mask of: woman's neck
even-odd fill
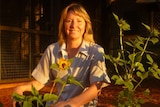
[[[80,45],[81,47],[82,41],[71,41],[67,42],[66,46],[68,47],[66,47],[69,58],[73,58],[77,53],[79,49]]]
[[[83,40],[82,39],[81,37],[80,39],[72,40],[68,40],[66,41],[67,49],[72,49],[79,48],[79,47],[81,44]]]

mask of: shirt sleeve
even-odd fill
[[[97,45],[95,45],[92,50],[92,62],[90,68],[90,83],[101,82],[101,81],[106,83],[110,83],[111,82],[109,77],[107,73],[105,61],[105,59],[102,53],[100,52],[104,52],[104,50],[101,46]]]
[[[46,50],[40,60],[38,64],[34,70],[33,70],[32,74],[33,78],[40,82],[40,83],[44,84],[48,83],[50,76],[49,78],[50,74],[49,76],[50,69],[49,64],[50,66],[49,61],[50,57],[49,53],[49,49],[46,49]]]

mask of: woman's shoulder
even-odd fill
[[[94,49],[95,50],[103,49],[104,48],[100,45],[96,43],[90,43],[90,47]]]
[[[57,42],[53,43],[52,43],[47,46],[47,49],[50,49],[59,48],[59,43]]]
[[[58,42],[53,43],[49,44],[45,50],[45,52],[49,53],[54,51],[58,51],[60,47]]]
[[[97,43],[90,42],[86,41],[84,41],[85,44],[91,47],[96,48],[104,48],[102,46]]]
[[[104,48],[100,45],[96,43],[87,43],[89,42],[86,43],[91,51],[91,52],[96,53],[94,52],[98,53],[97,52],[99,53],[104,52]]]

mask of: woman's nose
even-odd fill
[[[74,21],[71,22],[71,27],[75,27],[76,26],[76,22]]]

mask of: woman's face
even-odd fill
[[[72,11],[69,11],[67,14],[64,24],[65,31],[67,38],[67,40],[74,40],[81,39],[82,40],[84,32],[85,32],[85,27],[86,25],[85,20],[81,17],[77,15]]]

